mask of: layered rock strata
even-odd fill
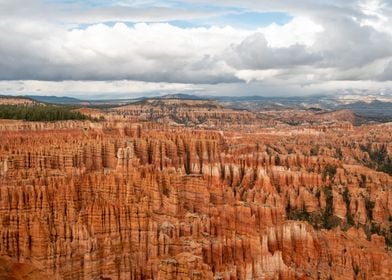
[[[77,122],[51,123],[32,123],[16,122],[14,127],[23,126],[23,132],[4,128],[0,136],[0,254],[6,258],[7,271],[18,271],[19,267],[7,262],[22,263],[39,275],[49,275],[55,279],[388,279],[392,277],[391,233],[392,223],[392,178],[387,169],[391,153],[392,127],[376,125],[326,131],[310,127],[305,131],[294,128],[277,131],[262,129],[247,133],[234,131],[194,130],[152,123],[107,121],[99,123]]]

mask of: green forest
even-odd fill
[[[74,107],[67,106],[47,105],[0,105],[0,119],[12,119],[16,120],[37,121],[50,121],[73,120],[85,120],[90,118],[78,112],[74,111]]]

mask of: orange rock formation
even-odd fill
[[[85,122],[31,123],[0,121],[0,254],[7,260],[0,263],[0,275],[16,275],[23,278],[26,271],[35,271],[33,278],[48,275],[54,279],[392,279],[392,177],[387,173],[392,151],[392,125],[339,126],[326,124],[272,128],[251,127],[253,115],[249,113],[249,131],[238,131],[227,126],[222,130],[193,129],[150,122],[114,120],[118,113],[108,114],[105,121],[95,123]],[[208,113],[206,122],[218,125]],[[245,123],[241,114],[241,119],[232,119],[236,128],[236,122]]]

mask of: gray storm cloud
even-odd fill
[[[212,1],[215,5],[240,7],[257,11],[283,11],[293,15],[293,20],[284,26],[275,26],[245,30],[233,27],[206,27],[180,28],[161,21],[207,17],[212,12],[194,11],[167,7],[163,10],[143,7],[101,7],[84,10],[79,7],[62,4],[44,5],[39,1],[2,1],[0,3],[0,80],[87,81],[106,81],[127,80],[147,82],[197,84],[240,83],[263,79],[256,75],[267,75],[272,82],[314,84],[334,80],[356,81],[361,80],[388,81],[392,80],[392,28],[387,27],[391,20],[391,4],[387,1],[294,1],[258,1]],[[286,34],[291,31],[296,34],[290,42],[283,41],[274,45],[271,34]],[[294,25],[302,18],[308,18],[312,24],[323,27],[318,32],[310,32],[308,25]],[[135,20],[149,23],[107,25],[98,22],[113,21],[123,22]],[[311,43],[301,38],[311,36]],[[78,25],[89,23],[82,29]]]

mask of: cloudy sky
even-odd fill
[[[392,0],[230,0],[118,0],[0,0],[0,94],[20,94],[65,95],[96,98],[131,97],[181,92],[208,95],[296,95],[340,92],[349,89],[387,90],[392,88]]]

